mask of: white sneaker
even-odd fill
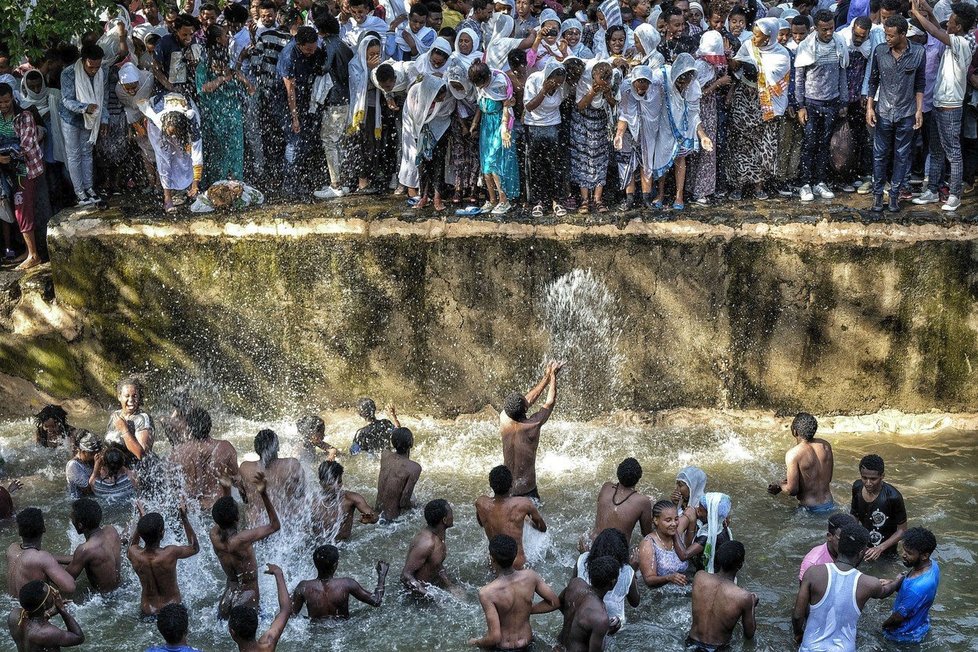
[[[857,194],[870,194],[872,190],[872,180],[866,180],[861,183],[856,190]]]
[[[487,200],[482,206],[480,210],[481,214],[486,214],[492,212],[494,208],[494,204],[491,201]]]
[[[821,199],[833,199],[835,196],[833,192],[824,183],[820,183],[815,186],[814,191]]]
[[[335,189],[328,185],[323,188],[324,189],[314,191],[313,196],[318,199],[329,199],[341,197],[343,196],[342,191]]]
[[[950,194],[946,203],[942,206],[942,210],[950,212],[956,211],[959,206],[961,205],[961,201],[959,197]]]
[[[502,215],[507,213],[511,208],[511,203],[507,201],[505,202],[500,202],[496,207],[492,209],[491,214],[496,215]]]
[[[341,196],[346,196],[350,194],[351,194],[351,188],[348,186],[343,186],[339,192],[342,192]]]
[[[76,207],[82,207],[89,206],[95,204],[97,200],[93,199],[86,193],[83,197],[79,198],[76,204]]]
[[[916,205],[923,205],[940,202],[939,196],[928,188],[917,197],[912,200],[912,203]]]
[[[812,190],[809,184],[806,184],[800,188],[799,192],[800,200],[804,202],[813,201],[814,197]]]

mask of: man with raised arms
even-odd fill
[[[343,475],[344,467],[337,461],[324,461],[319,467],[318,475],[323,494],[323,498],[319,505],[318,524],[327,535],[332,535],[335,541],[344,541],[351,538],[354,512],[358,510],[361,514],[360,523],[371,524],[378,522],[379,516],[369,505],[361,494],[343,489]]]
[[[590,561],[588,570],[591,581],[590,585],[580,577],[574,577],[560,595],[560,607],[563,614],[563,624],[554,652],[602,652],[610,625],[603,597],[615,586],[620,570],[620,564],[612,556],[603,556]]]
[[[436,499],[427,503],[424,508],[424,517],[427,524],[412,540],[401,575],[401,581],[407,589],[417,596],[427,597],[429,586],[434,585],[444,589],[451,589],[451,582],[443,565],[448,553],[445,541],[446,530],[454,525],[453,510],[445,499]]]
[[[469,640],[469,645],[496,650],[526,650],[534,640],[530,620],[531,615],[548,613],[560,608],[559,598],[539,574],[532,570],[514,569],[514,562],[519,552],[517,541],[511,536],[499,534],[489,540],[489,552],[497,578],[479,590],[479,598],[487,623],[487,632],[482,638]],[[540,595],[541,601],[534,603],[534,595]]]
[[[258,458],[249,460],[247,455],[239,468],[244,493],[243,497],[248,504],[247,513],[249,526],[255,526],[264,522],[264,514],[260,507],[258,486],[260,475],[263,483],[276,505],[287,513],[295,509],[305,509],[305,473],[299,460],[295,458],[279,458],[280,441],[275,432],[269,429],[262,429],[254,438],[254,448]],[[266,508],[265,513],[271,514]]]
[[[310,619],[329,618],[349,619],[349,600],[351,596],[361,602],[374,607],[381,606],[385,590],[385,582],[390,565],[385,561],[378,561],[376,566],[377,576],[377,584],[372,595],[353,578],[338,578],[334,577],[338,565],[339,551],[335,546],[326,544],[317,548],[312,556],[317,572],[317,578],[301,581],[293,592],[291,602],[292,614],[299,614],[305,604]]]
[[[12,610],[8,617],[8,628],[16,646],[17,652],[57,652],[63,647],[73,647],[84,643],[85,636],[79,624],[66,608],[60,593],[41,580],[31,580],[20,589],[18,597],[21,606]],[[49,611],[55,611],[63,620],[68,630],[63,630],[49,622]]]
[[[539,499],[536,477],[535,465],[540,436],[541,427],[549,420],[555,405],[557,393],[557,376],[564,363],[552,361],[547,365],[543,378],[525,396],[518,393],[511,394],[506,398],[503,410],[500,414],[500,433],[502,441],[504,465],[512,471],[514,477],[513,492],[515,496]],[[547,387],[548,393],[543,407],[531,417],[527,417],[527,411],[532,407]]]
[[[812,415],[805,413],[798,413],[791,424],[791,433],[796,443],[785,455],[786,477],[782,482],[769,484],[768,491],[773,495],[785,492],[797,498],[799,505],[814,515],[833,511],[835,506],[830,487],[833,474],[834,463],[831,445],[823,439],[815,437],[818,425],[816,420]]]
[[[22,587],[33,580],[40,580],[46,582],[64,594],[72,594],[75,590],[75,581],[61,566],[52,554],[42,549],[42,538],[45,532],[44,517],[40,509],[31,507],[18,512],[16,519],[18,530],[21,541],[10,544],[6,552],[7,591],[12,596],[18,596]]]
[[[745,558],[745,548],[740,541],[727,541],[720,546],[715,557],[716,574],[702,570],[697,572],[693,579],[692,600],[692,625],[686,640],[686,652],[715,652],[728,646],[738,621],[742,623],[745,639],[752,639],[756,630],[755,609],[758,602],[758,596],[736,586],[736,575],[743,566]]]
[[[581,551],[588,549],[595,535],[608,528],[615,528],[622,532],[630,543],[635,525],[640,524],[642,537],[653,531],[652,510],[652,502],[650,498],[639,492],[636,487],[643,474],[642,467],[636,459],[629,457],[622,461],[617,468],[618,483],[605,482],[599,491],[594,529],[588,535],[588,542],[582,542]]]
[[[236,477],[238,473],[237,453],[233,445],[226,441],[214,439],[210,436],[212,423],[209,413],[201,408],[193,406],[185,416],[186,430],[189,434],[189,439],[173,448],[169,458],[182,469],[184,484],[183,488],[187,495],[199,502],[201,510],[209,510],[222,494],[218,481],[225,476]]]
[[[491,542],[496,535],[506,535],[517,542],[517,552],[513,566],[517,570],[523,569],[526,563],[522,542],[524,523],[528,517],[533,527],[541,532],[546,532],[547,526],[532,500],[528,498],[510,496],[513,479],[512,472],[505,466],[500,465],[493,468],[489,475],[489,483],[494,493],[494,497],[482,496],[476,500],[475,504],[477,521],[484,529],[487,537]]]
[[[66,558],[66,572],[76,579],[84,570],[92,590],[102,593],[108,593],[118,588],[121,583],[121,539],[114,526],[102,526],[103,511],[101,507],[96,501],[89,498],[82,498],[72,502],[71,520],[76,532],[85,537],[85,542],[78,546],[71,557]]]
[[[180,603],[182,598],[177,579],[176,567],[179,560],[188,558],[197,554],[200,548],[196,535],[188,519],[186,501],[182,496],[178,511],[188,541],[187,545],[171,545],[160,548],[160,543],[164,535],[164,520],[161,514],[154,512],[145,515],[142,501],[137,501],[136,506],[140,517],[131,536],[127,555],[141,583],[141,612],[143,616],[153,617],[166,605]],[[142,549],[139,544],[141,539],[146,543]]]
[[[231,609],[228,624],[229,633],[238,647],[239,652],[274,652],[292,613],[291,604],[282,569],[278,565],[268,564],[265,573],[274,576],[276,581],[279,608],[277,614],[266,633],[256,639],[259,622],[259,615],[256,608],[248,606],[237,606]]]

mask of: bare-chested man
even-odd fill
[[[287,587],[282,569],[274,564],[268,564],[265,574],[273,575],[276,581],[279,609],[273,621],[265,634],[256,639],[259,622],[259,615],[257,609],[247,606],[237,606],[231,609],[228,625],[229,633],[238,647],[239,652],[274,652],[292,614],[292,608]]]
[[[21,510],[17,515],[16,520],[21,541],[13,543],[6,550],[7,574],[7,591],[12,596],[18,596],[22,587],[33,580],[40,580],[48,583],[65,595],[75,592],[75,581],[61,566],[53,555],[41,548],[45,528],[43,514],[40,509],[31,507]]]
[[[317,578],[301,581],[292,593],[291,608],[293,614],[299,614],[305,604],[310,619],[328,618],[349,619],[349,600],[351,596],[361,602],[376,608],[381,606],[385,590],[385,582],[390,565],[385,561],[378,561],[376,566],[377,576],[377,584],[372,595],[353,578],[338,578],[334,577],[338,565],[339,551],[334,545],[319,546],[314,552],[313,561],[317,571]]]
[[[324,461],[319,467],[318,475],[323,494],[317,521],[326,535],[332,535],[335,541],[344,541],[350,538],[352,531],[354,512],[358,510],[361,514],[360,523],[371,524],[378,522],[379,516],[369,505],[361,494],[343,489],[342,481],[344,468],[338,461]]]
[[[615,586],[621,567],[619,562],[610,556],[604,556],[591,561],[589,567],[591,585],[579,577],[574,577],[560,595],[560,603],[563,616],[563,625],[554,652],[601,652],[604,648],[605,639],[610,626],[607,610],[603,601],[604,595]]]
[[[303,463],[314,464],[317,456],[317,450],[325,451],[327,455],[326,461],[334,461],[338,453],[337,449],[325,441],[325,424],[322,418],[316,415],[307,415],[300,418],[296,423],[297,433],[302,444],[300,459]]]
[[[255,486],[258,496],[268,515],[269,524],[238,531],[239,511],[236,501],[228,495],[222,497],[213,505],[212,514],[215,524],[208,533],[219,561],[227,576],[227,583],[219,604],[219,618],[227,619],[232,608],[241,605],[259,608],[258,566],[253,547],[254,543],[269,537],[280,529],[280,522],[274,506],[268,494],[264,475],[259,471],[255,477]]]
[[[31,580],[20,589],[18,597],[21,607],[13,609],[8,617],[8,628],[16,646],[17,652],[57,652],[63,647],[73,647],[84,643],[85,636],[79,624],[67,610],[60,594],[42,580]],[[63,630],[49,622],[49,611],[54,611],[62,617],[67,629]]]
[[[533,527],[541,532],[546,532],[547,526],[532,500],[528,498],[510,496],[513,480],[512,472],[505,466],[501,465],[493,468],[489,475],[489,483],[494,493],[494,497],[482,496],[475,501],[477,521],[484,528],[488,540],[492,541],[496,535],[506,535],[517,542],[517,552],[513,567],[517,570],[523,569],[526,563],[522,542],[524,523],[528,517]]]
[[[426,596],[430,584],[448,590],[452,584],[443,565],[447,555],[445,539],[446,530],[454,525],[453,511],[449,503],[443,499],[435,499],[424,505],[424,515],[427,525],[415,536],[410,545],[406,561],[401,574],[401,582],[414,594],[422,597]]]
[[[519,650],[527,648],[534,640],[530,620],[531,615],[549,613],[560,608],[560,599],[536,571],[514,569],[514,562],[519,551],[516,539],[500,533],[489,540],[489,552],[497,578],[479,590],[480,603],[484,611],[487,624],[487,634],[481,638],[469,640],[470,645],[497,650]],[[539,595],[542,600],[534,604],[534,595]]]
[[[588,535],[588,540],[582,539],[580,548],[581,552],[586,551],[597,534],[608,528],[615,528],[622,532],[630,544],[636,523],[640,524],[641,533],[643,537],[653,531],[652,502],[649,497],[637,491],[636,487],[644,472],[640,464],[635,458],[627,458],[619,464],[617,471],[618,483],[605,482],[599,492],[594,529]]]
[[[551,362],[547,365],[543,378],[524,396],[518,393],[513,393],[506,398],[503,410],[500,415],[500,432],[502,440],[504,465],[512,471],[514,477],[513,492],[515,496],[539,499],[537,487],[535,465],[541,428],[551,416],[555,405],[557,390],[557,376],[564,363]],[[544,406],[531,417],[526,416],[528,409],[537,402],[543,390],[549,388]]]
[[[753,639],[756,627],[754,611],[758,601],[757,596],[737,586],[735,582],[737,574],[744,564],[745,552],[743,544],[738,541],[727,541],[720,546],[715,555],[715,574],[700,570],[694,577],[692,592],[692,625],[686,640],[686,652],[716,652],[729,644],[738,621],[741,621],[745,639]]]
[[[166,605],[182,602],[182,596],[177,580],[176,566],[178,561],[196,555],[200,550],[197,537],[188,519],[186,501],[181,497],[178,513],[187,538],[187,545],[171,545],[160,548],[160,544],[165,532],[163,516],[155,511],[147,515],[140,500],[136,504],[140,518],[130,539],[127,555],[141,583],[141,611],[144,616],[154,616]],[[140,539],[146,544],[140,548]]]
[[[296,458],[279,458],[279,439],[274,431],[266,429],[259,431],[254,440],[255,453],[260,457],[257,461],[243,461],[240,466],[241,483],[244,488],[244,497],[248,505],[247,510],[248,522],[251,527],[264,523],[264,514],[270,512],[261,509],[258,487],[258,475],[262,475],[263,481],[274,503],[287,513],[294,509],[305,508],[305,476],[301,463]]]
[[[771,483],[768,488],[769,493],[776,495],[783,491],[797,498],[800,506],[812,514],[824,513],[836,509],[830,488],[834,464],[831,444],[823,439],[815,437],[817,429],[817,421],[811,414],[799,413],[794,419],[791,425],[791,434],[797,442],[785,455],[787,477],[779,483]]]
[[[395,521],[404,511],[414,507],[413,492],[423,467],[410,459],[410,452],[413,447],[414,441],[412,432],[406,428],[396,428],[390,436],[394,451],[386,450],[382,452],[378,481],[378,485],[375,510],[383,521]]]
[[[88,579],[91,589],[100,593],[108,593],[118,588],[121,583],[121,539],[114,526],[102,526],[103,511],[98,502],[89,498],[81,498],[72,503],[71,519],[77,533],[85,536],[85,542],[78,546],[71,557],[66,558],[67,565],[66,570],[75,580],[84,571]]]
[[[236,477],[238,467],[236,450],[230,442],[213,439],[210,435],[212,422],[209,413],[201,408],[195,407],[186,414],[185,421],[191,438],[173,448],[169,458],[182,469],[184,480],[183,489],[188,496],[199,501],[201,510],[210,510],[216,500],[223,495],[219,483],[220,478],[227,476]]]

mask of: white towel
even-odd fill
[[[85,128],[91,131],[89,141],[92,145],[96,144],[100,129],[100,116],[104,108],[105,71],[101,67],[94,78],[89,77],[84,68],[84,60],[80,58],[74,65],[76,100],[87,105],[94,104],[98,107],[93,113],[84,112],[83,116]]]

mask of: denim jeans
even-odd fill
[[[831,142],[834,121],[838,112],[838,105],[836,101],[828,101],[808,100],[805,107],[807,111],[807,121],[804,127],[804,138],[802,148],[799,178],[800,183],[814,185],[826,181],[829,162]]]
[[[307,167],[309,163],[306,159],[316,141],[319,131],[318,126],[310,121],[300,125],[300,129],[298,133],[293,132],[290,125],[285,131],[285,147],[282,186],[283,194],[295,199],[304,193],[309,192]]]
[[[62,127],[66,157],[66,164],[75,193],[79,199],[84,198],[86,190],[91,190],[93,186],[93,145],[89,141],[91,130],[74,126],[63,120]]]
[[[891,186],[898,192],[908,174],[911,163],[910,157],[914,131],[914,116],[910,116],[894,121],[882,117],[877,114],[877,122],[874,135],[873,192],[875,196],[882,196],[883,192],[887,167],[892,163],[892,170],[890,178]]]
[[[344,155],[342,144],[345,133],[348,126],[348,104],[326,106],[322,116],[320,135],[325,156],[331,184],[335,189],[343,185],[342,166]]]
[[[931,132],[929,142],[928,188],[936,194],[945,168],[945,158],[949,163],[949,194],[960,198],[962,189],[963,165],[961,142],[961,127],[963,111],[961,108],[943,109],[935,107],[932,112]]]

